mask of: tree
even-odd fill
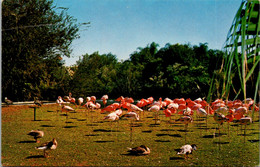
[[[49,87],[52,82],[58,79],[53,76],[52,72],[62,67],[63,62],[61,56],[69,56],[71,52],[70,45],[73,40],[79,37],[78,31],[81,24],[76,23],[76,19],[66,13],[66,9],[53,6],[53,1],[43,0],[6,0],[2,2],[2,68],[2,74],[3,80],[2,85],[3,97],[7,96],[14,100],[28,100],[33,98],[33,96],[41,96],[40,85]]]
[[[81,57],[83,58],[78,61],[77,62],[77,67],[78,67],[74,75],[73,80],[71,85],[73,93],[78,96],[83,96],[83,97],[92,95],[101,96],[102,96],[104,92],[106,94],[110,94],[113,90],[115,86],[116,74],[116,67],[118,63],[117,60],[116,56],[112,55],[111,53],[107,54],[99,55],[98,51],[90,55],[86,54]]]

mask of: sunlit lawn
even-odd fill
[[[230,131],[228,137],[228,125],[225,121],[224,126],[220,126],[220,137],[219,135],[218,124],[215,124],[213,117],[209,116],[206,127],[205,119],[194,117],[194,122],[188,126],[188,131],[184,132],[184,125],[174,122],[179,116],[175,114],[171,122],[163,114],[162,109],[160,115],[160,121],[159,125],[155,124],[153,113],[146,111],[140,114],[141,120],[133,123],[132,132],[131,136],[130,120],[119,120],[119,122],[107,122],[102,120],[106,114],[100,114],[100,110],[92,112],[88,112],[81,108],[76,109],[76,112],[68,113],[68,119],[65,115],[65,113],[57,112],[57,105],[45,105],[37,110],[36,119],[34,122],[34,116],[33,109],[28,106],[16,106],[2,107],[2,165],[5,166],[192,166],[257,166],[259,163],[259,118],[254,118],[255,122],[247,126],[246,133],[244,137],[244,125],[242,129],[235,123],[230,123],[229,127]],[[58,142],[58,146],[56,150],[50,150],[48,159],[43,157],[43,152],[34,148],[40,144],[34,142],[34,138],[25,134],[34,129],[39,129],[45,131],[45,136],[40,139],[41,143],[52,140],[52,138],[56,138]],[[198,150],[193,153],[187,161],[183,156],[177,155],[174,150],[185,144],[185,133],[186,135],[186,143],[192,144],[194,143],[198,146]],[[139,146],[142,144],[147,145],[151,150],[151,154],[146,156],[131,156],[127,154],[127,147],[132,147]]]

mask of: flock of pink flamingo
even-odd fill
[[[175,121],[185,124],[185,130],[187,130],[188,124],[192,122],[194,114],[198,117],[206,117],[206,122],[208,115],[213,115],[214,120],[217,124],[221,125],[225,122],[231,123],[234,119],[242,125],[246,125],[252,122],[252,119],[249,115],[249,110],[259,111],[259,103],[255,104],[254,99],[248,98],[243,101],[238,99],[233,101],[218,99],[210,103],[205,100],[198,98],[194,100],[181,98],[169,99],[171,98],[165,98],[163,101],[160,97],[158,101],[155,101],[153,97],[150,97],[146,99],[143,98],[139,100],[134,105],[134,99],[130,97],[125,97],[121,96],[116,99],[113,104],[107,105],[108,95],[105,95],[100,98],[103,102],[103,108],[101,109],[101,105],[100,103],[96,102],[96,97],[94,96],[87,97],[84,105],[84,100],[82,97],[78,98],[78,105],[84,107],[89,110],[100,109],[102,113],[108,112],[109,114],[103,118],[104,120],[115,121],[121,118],[131,118],[136,120],[140,120],[139,115],[147,111],[153,112],[155,117],[155,124],[157,123],[160,109],[164,111],[165,116],[170,118],[175,115],[181,116],[177,119]],[[61,110],[66,112],[75,111],[75,109],[68,105],[65,105],[71,103],[77,105],[75,98],[71,97],[71,92],[68,96],[63,97],[59,96],[56,102],[58,105],[63,106]],[[126,114],[122,115],[123,113],[122,109],[128,110]]]
[[[134,104],[134,99],[130,97],[125,97],[121,96],[115,100],[115,102],[107,106],[108,94],[101,97],[104,107],[101,109],[100,103],[96,102],[96,96],[86,97],[86,103],[84,104],[84,100],[82,97],[78,98],[77,103],[75,98],[71,97],[71,93],[63,98],[59,96],[56,102],[58,105],[62,106],[62,110],[67,112],[71,111],[75,111],[75,109],[68,105],[65,105],[70,103],[81,106],[85,107],[92,110],[100,109],[102,114],[103,113],[107,112],[111,113],[104,118],[113,121],[118,120],[122,113],[122,109],[126,109],[128,114],[129,115],[133,115],[138,121],[140,113],[146,111],[144,110],[150,111],[155,113],[155,120],[158,119],[158,113],[162,109],[166,117],[170,117],[174,115],[178,115],[182,116],[178,120],[186,124],[192,122],[192,117],[196,111],[196,116],[201,117],[205,117],[208,115],[213,115],[214,120],[220,125],[226,122],[231,122],[235,119],[242,124],[252,122],[252,119],[249,115],[248,111],[253,109],[257,112],[259,111],[259,103],[255,104],[253,99],[249,98],[243,101],[239,100],[230,101],[228,100],[217,99],[211,103],[209,103],[204,100],[200,98],[195,100],[180,98],[172,99],[166,97],[163,101],[161,97],[157,102],[151,97],[144,99],[138,100],[136,104]]]
[[[185,126],[185,131],[187,133],[187,128],[190,123],[193,122],[194,116],[199,117],[206,117],[206,122],[208,115],[213,115],[213,118],[218,125],[221,125],[225,122],[229,123],[233,121],[234,122],[238,122],[242,125],[245,125],[245,131],[247,124],[252,123],[252,119],[249,115],[249,110],[254,110],[255,112],[259,112],[259,102],[256,104],[252,98],[248,98],[243,101],[237,99],[233,101],[218,99],[210,103],[200,98],[194,100],[181,98],[169,99],[171,98],[165,98],[163,101],[161,97],[157,102],[153,97],[145,98],[138,100],[134,105],[134,99],[130,97],[125,97],[121,96],[116,99],[114,103],[107,105],[108,95],[105,95],[101,97],[103,104],[102,109],[100,103],[96,102],[96,97],[94,96],[87,97],[84,105],[84,100],[81,96],[77,101],[73,98],[71,93],[68,94],[70,95],[63,98],[60,95],[56,101],[56,103],[63,113],[65,111],[68,118],[68,112],[76,111],[79,106],[84,107],[89,111],[100,109],[100,113],[108,113],[108,115],[104,116],[103,120],[107,120],[112,122],[117,121],[120,119],[127,119],[131,120],[130,129],[131,127],[131,141],[132,139],[132,128],[133,120],[140,121],[140,115],[146,111],[153,112],[155,117],[155,124],[157,123],[160,111],[162,110],[165,115],[165,117],[169,117],[171,122],[171,117],[175,115],[179,115],[179,118],[173,121],[183,123]],[[141,147],[131,148],[129,152],[135,152],[143,154],[149,154],[150,152],[149,148],[145,146],[139,146]],[[186,145],[180,148],[182,149],[177,153],[181,155],[184,149],[185,154],[190,153],[194,150],[196,150],[196,145]],[[56,149],[57,145],[57,140],[50,142],[51,148],[46,145],[41,146],[36,149],[44,149],[44,155],[46,157],[45,150],[50,149]],[[43,136],[43,132],[41,135],[39,132],[31,131],[28,135],[34,136],[36,141],[39,138]],[[123,110],[127,110],[125,114],[123,114]],[[186,143],[186,133],[185,134],[185,145]],[[74,107],[69,104],[74,104]]]

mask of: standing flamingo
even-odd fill
[[[185,145],[186,143],[186,139],[188,124],[192,122],[193,122],[193,118],[190,116],[183,116],[177,120],[175,121],[178,121],[184,124],[185,124]]]
[[[222,113],[214,112],[214,116],[213,117],[216,122],[218,125],[218,130],[219,144],[220,142],[220,125],[222,125],[224,121],[225,122],[227,119]],[[220,149],[220,143],[219,145],[219,151]],[[215,133],[214,131],[214,135],[215,137]],[[215,130],[216,132],[216,129]]]
[[[84,100],[81,96],[80,98],[79,96],[78,101],[79,106],[81,106],[84,101]]]
[[[199,108],[196,110],[197,114],[196,114],[199,118],[202,117],[206,116],[206,120],[205,118],[206,122],[207,125],[207,115],[208,115],[205,109],[201,108]],[[201,129],[200,132],[201,134]]]
[[[66,113],[67,118],[66,116],[67,119],[68,117],[68,112],[71,111],[75,111],[75,109],[73,109],[73,108],[69,106],[63,105],[62,108],[62,112],[65,111]]]
[[[242,125],[240,126],[245,125],[244,132],[244,143],[245,143],[246,129],[246,125],[250,123],[252,123],[252,118],[248,116],[246,116],[242,118],[239,120],[239,123]]]
[[[60,105],[64,104],[64,102],[61,97],[62,96],[58,96],[58,99],[56,100],[57,108],[57,114],[58,112],[60,107],[58,106],[62,106]]]
[[[229,123],[233,121],[234,117],[235,116],[231,113],[229,113],[229,114],[225,116],[226,120],[228,123],[228,138],[229,136]]]
[[[125,114],[120,117],[120,119],[125,118],[130,119],[131,120],[130,127],[130,132],[131,130],[130,137],[130,141],[132,141],[133,126],[133,120],[135,120],[139,121],[139,115],[137,113],[133,112],[129,112]]]
[[[104,108],[106,106],[108,98],[108,95],[103,95],[101,98],[102,102],[103,100]]]
[[[155,126],[157,124],[157,120],[160,120],[158,118],[159,112],[161,108],[161,103],[160,102],[156,102],[147,110],[153,112],[154,112],[155,118]]]
[[[128,111],[126,112],[132,112],[130,111],[139,112],[139,116],[140,114],[140,113],[144,110],[140,108],[136,105],[132,104],[128,102],[125,102],[125,100],[123,100],[122,99],[121,104],[122,107],[127,109]]]
[[[113,112],[104,117],[104,120],[109,120],[111,122],[110,127],[112,133],[112,122],[113,122],[119,119],[119,115],[118,117],[117,113]]]
[[[90,97],[92,102],[95,104],[96,102],[96,97],[94,96],[92,96]]]
[[[111,104],[102,109],[101,108],[101,113],[103,113],[107,111],[107,112],[111,112],[116,110],[116,109],[121,107],[122,106],[118,103],[115,103]]]

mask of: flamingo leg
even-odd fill
[[[187,142],[186,143],[187,130],[188,124],[185,124],[185,145]]]
[[[219,144],[219,151],[220,149],[220,125],[218,123],[218,129],[219,131],[218,135],[219,141],[218,146]]]
[[[130,140],[132,143],[132,133],[133,129],[132,125],[133,125],[132,121],[131,119],[130,128]]]
[[[207,118],[208,116],[206,114],[206,132],[208,130],[207,125],[207,121],[208,123]]]
[[[246,132],[246,125],[245,123],[244,135],[244,142],[245,144]]]
[[[43,149],[44,153],[44,157],[47,157],[47,152],[44,150]]]
[[[156,112],[154,113],[155,115],[154,114],[155,117],[155,126],[156,124]]]
[[[110,130],[112,136],[112,121],[110,121]]]
[[[119,121],[117,119],[117,132],[119,132]],[[116,132],[117,137],[117,141],[119,141],[118,134]]]
[[[229,132],[230,125],[229,127],[229,121],[228,124],[228,138],[229,136],[230,132],[229,134],[230,130]]]

